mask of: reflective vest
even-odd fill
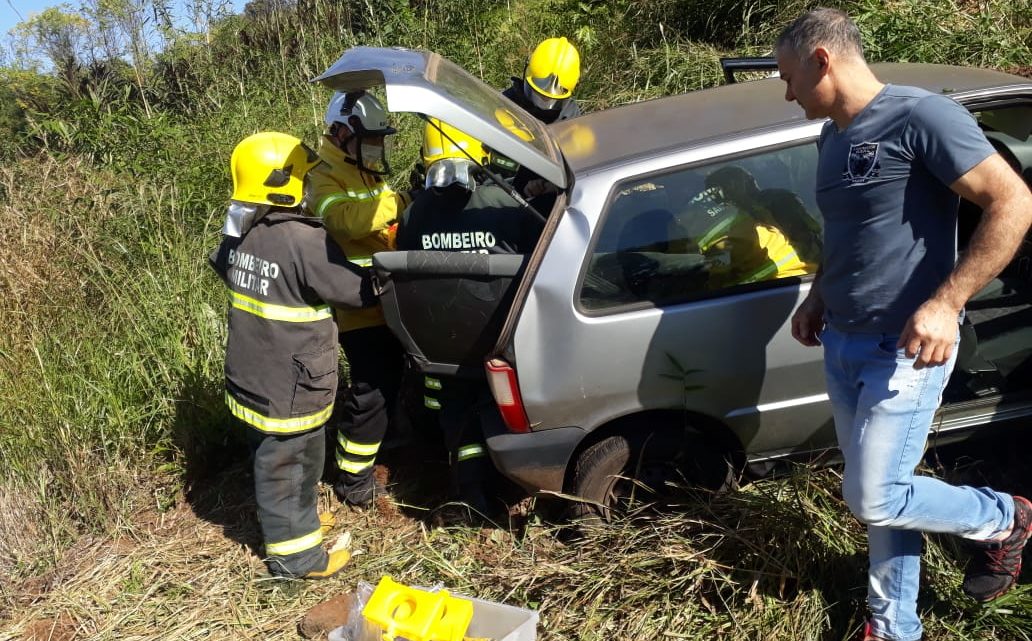
[[[337,387],[338,352],[336,330],[331,307],[355,309],[375,303],[368,271],[349,262],[342,251],[328,240],[321,221],[285,211],[273,211],[260,218],[242,238],[226,237],[208,260],[229,290],[228,331],[225,365],[225,402],[234,416],[263,433],[279,435],[297,434],[322,426],[330,417]]]
[[[393,191],[380,177],[359,170],[354,161],[330,140],[328,136],[323,136],[318,153],[323,162],[309,172],[306,199],[307,208],[312,215],[322,219],[329,234],[353,262],[361,266],[370,266],[372,253],[392,249],[391,229],[408,203],[407,196]],[[337,317],[341,332],[384,324],[383,312],[377,307],[356,311],[338,310]]]
[[[739,213],[718,222],[700,238],[699,244],[702,251],[723,250],[729,253],[726,269],[712,269],[710,287],[725,287],[813,273],[816,267],[805,262],[792,244],[778,228],[757,221],[748,215]]]

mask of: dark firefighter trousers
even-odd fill
[[[458,498],[470,503],[483,501],[485,496],[493,493],[494,469],[487,453],[480,415],[485,412],[497,411],[486,380],[464,379],[455,377],[427,375],[424,379],[424,404],[428,409],[436,411],[440,428],[449,456],[451,475],[451,492]]]
[[[401,345],[384,324],[340,333],[339,339],[349,365],[350,387],[344,399],[337,424],[336,461],[339,474],[334,488],[340,499],[364,504],[373,486],[372,474],[376,456],[386,433],[398,396],[404,364],[404,357]]]
[[[317,485],[322,473],[325,457],[325,435],[323,426],[300,434],[278,436],[263,433],[249,426],[244,426],[253,454],[253,473],[258,517],[265,545],[266,563],[271,574],[278,576],[300,577],[314,570],[323,570],[327,563],[327,553],[323,546],[317,506]]]

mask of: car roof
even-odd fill
[[[572,171],[578,174],[639,158],[655,156],[668,151],[695,146],[711,141],[739,137],[769,129],[806,122],[802,109],[795,103],[785,101],[785,84],[776,77],[727,85],[635,103],[588,114],[551,125],[549,130],[557,140]],[[1032,86],[1032,81],[1015,75],[980,68],[925,64],[882,63],[871,65],[873,72],[883,82],[921,87],[935,93],[956,94],[1006,86]]]

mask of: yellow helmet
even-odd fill
[[[320,162],[318,155],[300,140],[293,136],[278,132],[261,132],[247,137],[236,146],[231,157],[231,170],[234,187],[232,200],[248,203],[283,206],[294,206],[300,204],[303,193],[303,180],[308,171]]]
[[[564,37],[546,39],[537,46],[529,58],[525,73],[525,86],[545,98],[556,101],[565,99],[571,96],[580,78],[580,58],[577,49]]]
[[[424,137],[421,152],[424,167],[428,168],[436,161],[446,158],[467,160],[471,158],[478,163],[484,164],[488,155],[481,142],[456,128],[435,118],[430,118],[424,130]]]
[[[472,191],[476,185],[476,166],[489,162],[488,152],[478,140],[444,122],[434,118],[430,118],[424,131],[424,140],[421,152],[425,173],[425,188],[444,188],[454,184],[459,184]]]

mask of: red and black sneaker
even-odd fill
[[[1014,520],[1011,532],[1005,539],[973,542],[971,546],[975,552],[967,568],[962,586],[963,592],[977,602],[987,602],[1005,594],[1016,582],[1022,568],[1022,552],[1032,533],[1032,502],[1020,496],[1014,496]]]

